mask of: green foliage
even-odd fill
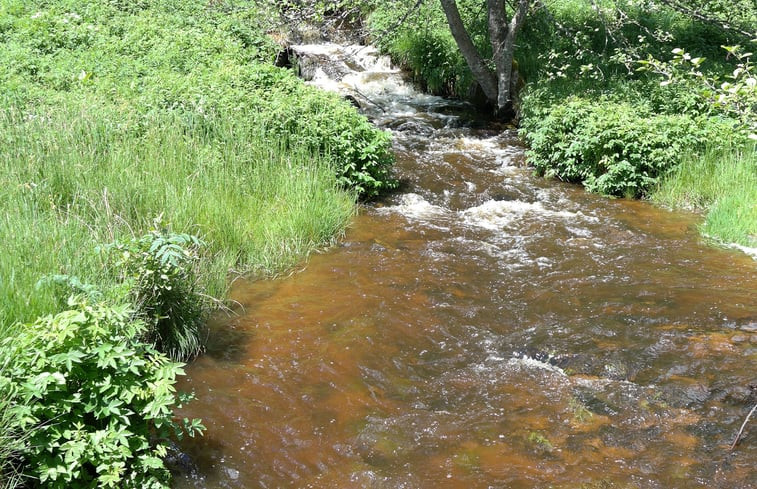
[[[308,151],[289,147],[283,142],[272,143],[270,134],[263,136],[253,120],[220,113],[194,118],[157,114],[149,118],[118,111],[96,99],[88,98],[78,101],[63,100],[54,107],[41,106],[34,111],[0,110],[0,186],[7,190],[0,193],[0,236],[7,252],[0,256],[0,323],[30,322],[40,315],[55,312],[72,291],[85,292],[82,288],[36,287],[41,277],[60,275],[77,278],[80,284],[92,284],[110,300],[126,300],[116,267],[105,267],[104,256],[93,252],[97,245],[112,242],[128,243],[135,236],[147,235],[154,226],[153,217],[160,215],[175,233],[198,235],[208,245],[201,249],[197,266],[202,292],[219,298],[225,294],[228,272],[273,274],[293,266],[315,248],[327,244],[343,230],[354,211],[354,193],[341,191],[331,162]]]
[[[647,71],[663,75],[665,79],[660,83],[662,86],[683,84],[694,94],[704,101],[710,109],[739,120],[744,131],[752,139],[757,140],[757,74],[751,61],[752,53],[745,52],[742,46],[723,46],[727,53],[738,61],[735,69],[724,77],[716,75],[706,75],[700,69],[705,60],[701,57],[693,57],[678,47],[672,51],[673,57],[670,61],[665,62],[649,57],[648,59],[639,61],[641,71]]]
[[[2,45],[0,64],[11,68],[0,73],[0,99],[21,107],[31,107],[57,98],[74,99],[94,96],[103,103],[144,119],[135,130],[144,129],[156,114],[172,113],[191,121],[205,120],[207,130],[219,114],[245,120],[262,135],[261,127],[271,126],[270,144],[278,145],[281,139],[287,139],[291,145],[332,159],[340,181],[368,199],[395,185],[389,172],[392,162],[388,136],[373,127],[348,104],[335,97],[307,87],[290,72],[270,66],[278,47],[266,33],[267,6],[258,2],[215,2],[210,5],[192,0],[171,0],[133,3],[116,1],[87,4],[58,0],[36,7],[28,3],[5,0]]]
[[[254,122],[267,133],[287,141],[288,146],[303,147],[312,152],[326,156],[332,161],[339,181],[344,187],[354,189],[365,199],[373,198],[385,191],[396,187],[397,183],[391,176],[391,167],[393,160],[388,133],[376,130],[365,117],[357,113],[353,106],[336,95],[324,93],[317,89],[303,84],[288,72],[273,67],[257,66],[245,73],[245,82],[250,85],[249,107],[255,109]]]
[[[11,409],[13,396],[15,388],[6,375],[9,366],[15,360],[14,350],[5,345],[0,344],[0,489],[12,489],[20,484],[20,478],[18,472],[18,459],[22,444],[22,434],[20,430],[20,416]],[[0,326],[0,338],[4,338],[16,333]]]
[[[737,243],[749,247],[757,247],[757,174],[757,149],[753,146],[719,148],[713,145],[709,145],[701,154],[685,154],[680,165],[657,187],[651,197],[654,201],[667,206],[694,209],[706,212],[705,221],[702,228],[706,234],[727,243]]]
[[[166,488],[169,476],[163,462],[169,439],[186,433],[192,436],[205,429],[196,421],[185,420],[179,424],[172,419],[172,410],[177,401],[175,386],[176,376],[182,374],[181,364],[174,363],[147,344],[134,339],[144,333],[143,323],[130,320],[131,314],[127,307],[111,307],[71,301],[70,310],[42,318],[27,327],[20,336],[3,339],[1,347],[14,351],[16,358],[2,374],[2,380],[14,387],[12,413],[19,419],[19,430],[31,430],[23,445],[22,453],[29,471],[44,487],[61,488],[117,487],[146,488]]]
[[[729,134],[729,125],[724,122],[719,124],[683,115],[655,115],[644,109],[626,104],[572,98],[559,105],[552,106],[536,115],[531,108],[522,124],[522,132],[530,147],[528,158],[539,174],[585,185],[588,190],[614,196],[639,197],[644,195],[676,164],[683,151],[699,148],[712,137]]]
[[[379,48],[390,55],[395,63],[407,69],[412,73],[413,79],[424,90],[437,95],[460,97],[466,97],[473,82],[473,78],[450,33],[445,16],[436,2],[426,2],[403,22],[398,24],[416,2],[410,2],[382,2],[376,5],[369,18],[369,30]],[[478,6],[478,2],[470,0],[458,1],[461,16],[469,29],[473,41],[486,56],[490,50],[485,17],[480,15],[482,11]]]
[[[173,359],[187,361],[202,351],[205,341],[204,325],[207,307],[205,298],[199,291],[198,277],[199,249],[205,244],[194,236],[153,230],[148,234],[127,243],[114,243],[101,248],[110,255],[112,269],[120,271],[119,280],[127,284],[132,304],[136,307],[136,316],[147,324],[143,339]]]

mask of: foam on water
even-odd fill
[[[547,209],[539,202],[532,203],[520,201],[503,201],[489,200],[483,204],[460,212],[464,219],[468,224],[492,230],[499,230],[508,226],[517,219],[529,214],[542,217],[563,219],[567,220],[576,219],[583,216],[581,214],[567,211],[555,211]]]
[[[418,194],[410,193],[401,196],[399,205],[390,206],[377,209],[378,213],[395,212],[400,213],[406,217],[424,220],[448,216],[450,211],[444,207],[433,205]]]
[[[757,247],[748,247],[734,243],[733,243],[729,245],[729,246],[735,249],[737,249],[757,260]]]

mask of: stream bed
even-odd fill
[[[179,488],[693,488],[757,488],[757,420],[752,420],[735,451],[728,448],[757,396],[757,260],[739,251],[708,246],[698,235],[696,215],[670,212],[639,201],[613,200],[585,193],[580,187],[533,177],[515,132],[479,119],[470,105],[419,93],[371,47],[325,44],[293,47],[313,84],[352,96],[377,125],[393,132],[401,191],[363,208],[339,245],[314,256],[295,273],[277,280],[236,283],[231,295],[245,310],[241,315],[214,319],[208,352],[189,366],[178,387],[198,396],[179,414],[202,419],[208,430],[204,437],[181,444],[191,461],[175,481]]]

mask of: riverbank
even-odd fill
[[[208,310],[224,300],[229,280],[240,275],[270,276],[285,271],[339,237],[354,215],[358,198],[371,198],[391,186],[389,136],[373,128],[348,102],[306,86],[287,71],[272,66],[278,47],[265,33],[268,14],[255,7],[230,11],[191,0],[145,3],[99,2],[86,6],[61,0],[39,7],[17,2],[2,3],[0,64],[9,68],[0,75],[0,212],[0,239],[5,245],[0,261],[0,428],[0,469],[9,488],[18,482],[13,473],[35,478],[45,487],[119,486],[161,487],[169,480],[163,462],[168,445],[151,441],[156,432],[171,424],[172,409],[179,401],[173,386],[181,368],[167,357],[186,360],[200,352],[207,333],[202,327]],[[171,428],[196,433],[197,426]]]
[[[208,429],[204,437],[180,444],[187,457],[174,489],[290,487],[410,487],[419,489],[624,487],[635,484],[673,489],[710,486],[747,487],[756,476],[757,445],[748,430],[736,450],[727,450],[754,401],[754,377],[757,270],[751,257],[701,244],[692,212],[673,212],[633,199],[608,199],[573,185],[537,177],[525,163],[524,149],[515,130],[502,130],[465,103],[420,92],[370,46],[325,44],[291,47],[307,65],[319,64],[313,82],[375,102],[365,108],[377,125],[392,129],[399,189],[360,211],[340,245],[313,256],[300,272],[269,281],[237,281],[232,294],[247,313],[216,323],[207,353],[189,366],[180,384],[198,396],[179,415],[202,418]]]
[[[757,226],[753,184],[757,171],[753,143],[747,139],[754,123],[753,109],[738,110],[728,103],[729,95],[716,92],[722,81],[731,81],[728,90],[737,90],[742,100],[754,100],[755,90],[746,48],[725,50],[721,46],[750,45],[747,38],[663,8],[648,10],[621,2],[604,2],[599,6],[573,0],[553,0],[534,6],[518,40],[515,58],[524,86],[520,94],[520,135],[530,148],[527,160],[541,176],[581,184],[591,191],[611,196],[649,199],[670,207],[694,207],[704,215],[703,233],[722,242],[757,247]],[[436,94],[474,100],[478,97],[473,78],[450,34],[443,12],[436,4],[425,3],[411,11],[414,2],[405,2],[402,9],[379,5],[371,15],[369,25],[372,38],[425,89]],[[470,2],[458,2],[465,24],[483,56],[491,49],[486,40],[487,22],[483,11]],[[738,198],[714,195],[706,187],[730,188]],[[677,193],[671,190],[697,183],[703,189]],[[711,196],[696,199],[688,193]],[[741,81],[729,77],[738,72]],[[412,13],[397,27],[407,12]],[[649,59],[672,60],[657,63]],[[741,171],[731,171],[735,163]]]

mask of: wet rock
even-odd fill
[[[294,54],[290,47],[286,47],[277,53],[274,63],[275,66],[282,68],[293,68],[292,58]]]
[[[239,477],[240,473],[238,470],[231,468],[228,467],[224,469],[224,470],[229,479],[233,480],[237,480]]]
[[[755,396],[755,390],[749,387],[743,386],[732,386],[725,389],[725,393],[724,400],[730,404],[741,405],[746,404],[753,400]]]
[[[746,335],[740,334],[738,334],[731,337],[731,341],[736,344],[740,343],[744,343],[748,341],[749,341],[749,337]]]
[[[298,47],[294,47],[289,58],[291,63],[296,66],[298,76],[306,81],[310,81],[314,79],[319,72],[325,73],[328,78],[335,80],[340,80],[353,71],[343,62],[332,58],[329,54],[298,51]]]
[[[719,402],[724,402],[728,404],[740,406],[754,403],[757,399],[757,382],[746,385],[733,385],[721,388],[714,392],[712,396],[712,399]]]
[[[687,399],[694,403],[702,403],[708,399],[710,395],[709,389],[705,386],[701,384],[697,384],[687,387],[685,390],[685,395]]]
[[[433,127],[426,123],[421,121],[415,120],[411,118],[400,118],[396,121],[388,124],[385,126],[395,131],[428,137],[432,135],[434,131]]]
[[[752,333],[757,333],[757,321],[754,321],[747,324],[743,325],[738,328],[742,330],[743,331],[744,331]]]
[[[621,362],[614,362],[612,363],[605,364],[602,375],[603,377],[608,378],[612,380],[626,380],[628,377],[628,369],[626,365]]]
[[[359,109],[361,108],[361,106],[359,102],[354,96],[350,95],[345,95],[343,99],[347,101],[355,107]]]
[[[498,201],[514,201],[520,199],[520,195],[515,194],[514,192],[499,191],[491,194],[491,200]]]
[[[164,461],[167,468],[175,475],[189,476],[193,476],[197,474],[197,467],[189,455],[183,452],[176,446],[170,446],[168,449],[168,453]]]
[[[639,430],[635,433],[630,432],[620,427],[611,425],[605,425],[600,431],[600,437],[603,443],[608,447],[620,447],[635,451],[641,451],[647,448],[647,444],[646,440],[652,440],[659,437],[661,429],[655,426]]]
[[[692,408],[700,405],[709,399],[712,393],[708,387],[702,384],[693,380],[685,385],[669,385],[662,388],[664,394],[664,398],[667,403],[672,406],[682,408]]]
[[[580,389],[576,392],[576,397],[587,410],[596,414],[607,416],[614,416],[620,413],[620,409],[619,408],[601,399],[594,394],[586,390]]]
[[[580,374],[594,376],[598,376],[601,368],[600,359],[593,355],[587,354],[578,354],[565,358],[561,358],[559,366],[572,374]]]

